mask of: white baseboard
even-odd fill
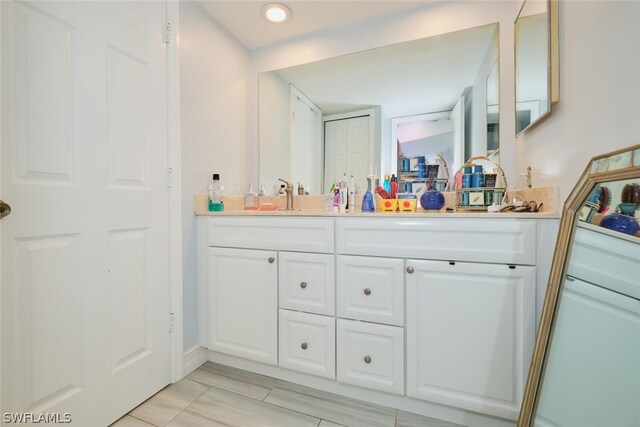
[[[207,349],[196,344],[196,345],[192,347],[184,352],[184,375],[185,377],[202,365],[208,361],[208,351]]]

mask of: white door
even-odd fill
[[[276,366],[278,359],[278,271],[277,252],[273,251],[223,248],[209,247],[207,256],[209,301],[209,349],[220,352]]]
[[[76,426],[98,426],[108,424],[170,382],[168,246],[168,196],[165,177],[167,164],[165,51],[163,28],[166,17],[164,2],[2,2],[2,195],[14,210],[2,223],[2,412],[67,413]]]
[[[322,113],[316,105],[293,86],[291,86],[291,120],[290,173],[289,177],[294,184],[301,183],[310,194],[321,194],[322,170],[322,132],[321,121]]]
[[[373,163],[373,137],[370,126],[372,116],[366,115],[362,116],[325,122],[325,167],[324,190],[325,194],[330,189],[331,184],[343,178],[343,174],[346,173],[349,183],[351,174],[361,190],[366,190],[366,178]]]
[[[510,419],[517,419],[535,336],[535,267],[517,265],[514,269],[507,265],[415,260],[407,260],[406,292],[407,372],[407,395],[435,402]]]

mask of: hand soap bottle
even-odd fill
[[[245,196],[245,210],[258,210],[258,195],[254,192],[253,187],[251,184],[248,191]]]
[[[220,182],[220,178],[219,174],[213,174],[212,178],[213,180],[209,187],[209,211],[216,212],[220,212],[224,210],[223,197],[223,186]]]
[[[376,175],[369,175],[367,178],[367,190],[364,195],[361,208],[362,212],[375,212],[375,202],[372,191],[373,185],[374,180],[376,179]]]

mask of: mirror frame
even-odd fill
[[[549,100],[549,105],[547,111],[545,112],[519,132],[516,131],[515,136],[517,137],[521,135],[538,124],[551,115],[552,108],[559,100],[559,34],[559,11],[558,6],[559,0],[546,0],[548,12],[549,35],[548,42],[548,58],[547,81],[547,96]],[[525,5],[528,0],[524,0],[518,12],[514,25],[514,97],[515,105],[517,105],[517,49],[515,35],[515,27]],[[514,111],[514,118],[517,123],[517,111]]]
[[[579,211],[593,190],[595,185],[614,180],[622,180],[640,178],[640,159],[634,159],[634,155],[640,148],[640,144],[593,157],[565,202],[560,225],[542,311],[524,395],[517,427],[531,427],[533,422],[548,349],[556,318],[556,309],[563,286],[562,278],[565,277],[567,265],[566,261],[570,251]],[[600,160],[623,153],[630,152],[631,160],[631,166],[611,171],[597,172],[592,172],[592,166]]]

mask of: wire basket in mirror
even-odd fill
[[[507,180],[503,170],[499,165],[487,157],[483,156],[477,156],[469,159],[454,175],[453,184],[456,194],[456,210],[465,211],[486,211],[491,206],[500,207],[506,203],[507,195]]]

